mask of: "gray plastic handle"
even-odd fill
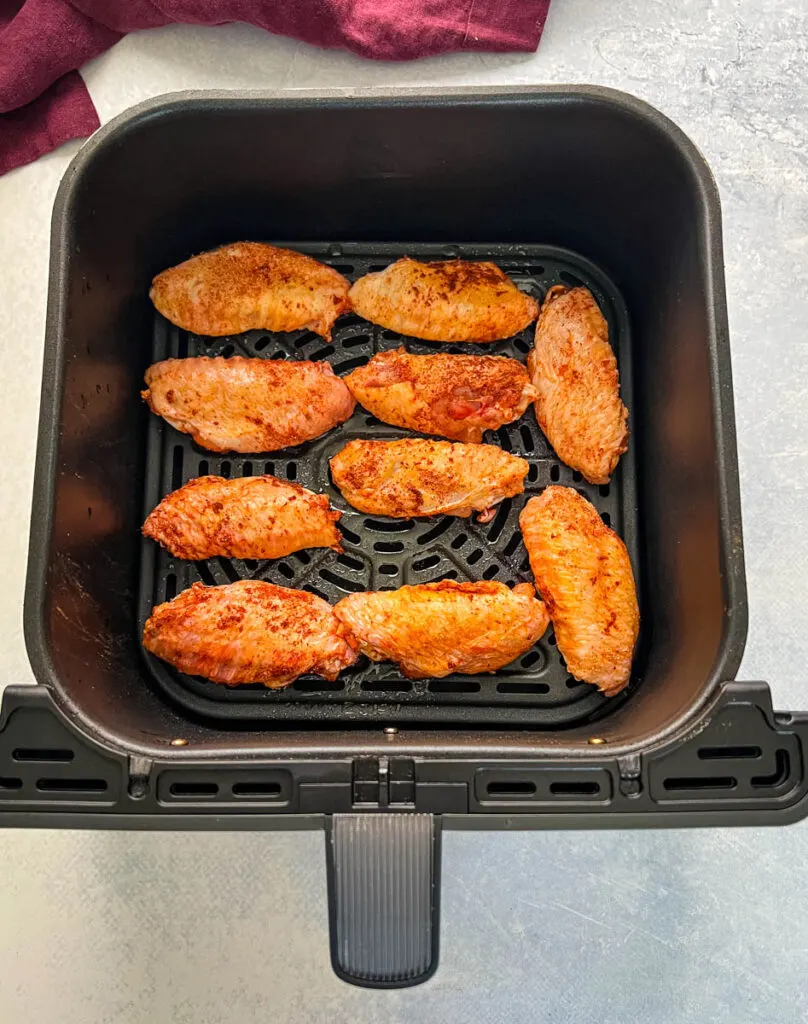
[[[405,987],[425,981],[437,968],[439,935],[438,877],[440,861],[440,819],[425,813],[370,813],[333,815],[327,833],[328,884],[332,964],[336,973],[346,982],[369,987]]]

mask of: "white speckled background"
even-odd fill
[[[585,1024],[801,1024],[808,1019],[808,822],[787,829],[588,833],[448,833],[444,841],[442,963],[436,978],[418,989],[375,993],[344,986],[330,972],[327,948],[323,839],[321,834],[150,834],[5,831],[0,837],[0,1021],[69,1024],[220,1024],[235,1022],[453,1022]],[[804,0],[555,0],[537,55],[458,56],[405,65],[382,65],[322,52],[239,25],[213,29],[174,27],[130,36],[84,71],[103,121],[141,99],[167,91],[192,88],[297,88],[590,82],[632,91],[669,115],[703,148],[722,194],[750,609],[749,640],[740,678],[768,680],[779,708],[808,708],[808,191],[808,6]],[[0,461],[4,583],[0,596],[0,681],[31,681],[22,638],[21,612],[44,325],[51,206],[59,179],[78,144],[72,144],[0,179],[0,354],[4,371],[0,420],[6,457]]]

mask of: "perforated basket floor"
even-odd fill
[[[525,494],[501,503],[493,520],[485,525],[448,516],[402,521],[356,513],[331,484],[327,460],[351,438],[397,438],[408,432],[382,424],[359,406],[350,421],[313,442],[272,454],[222,456],[202,449],[154,415],[150,418],[144,516],[168,493],[194,477],[209,473],[232,477],[269,473],[327,494],[342,514],[343,554],[315,548],[275,561],[216,559],[191,564],[173,558],[151,541],[143,541],[139,601],[139,631],[154,606],[198,581],[213,585],[254,578],[308,590],[334,603],[349,592],[384,589],[448,578],[460,580],[493,579],[509,584],[531,579],[517,516],[528,499],[553,481],[577,487],[625,539],[638,575],[633,454],[630,446],[609,486],[590,486],[554,456],[530,409],[522,419],[484,438],[530,461]],[[241,724],[276,719],[390,724],[407,721],[459,724],[518,724],[549,728],[574,724],[604,711],[607,700],[592,686],[574,681],[567,671],[550,630],[531,651],[495,674],[414,681],[404,679],[393,664],[361,661],[332,683],[310,675],[279,691],[259,686],[226,687],[181,674],[144,651],[154,682],[174,701],[195,714]],[[585,284],[594,294],[606,318],[619,363],[623,398],[631,410],[630,337],[624,302],[612,284],[593,264],[567,251],[539,246],[392,244],[286,244],[329,263],[352,280],[406,254],[420,259],[462,258],[495,260],[523,289],[540,300],[554,283]],[[279,335],[260,331],[214,339],[187,334],[156,315],[153,360],[190,355],[241,355],[271,359],[327,359],[341,376],[367,361],[375,353],[405,344],[409,350],[502,354],[524,360],[532,342],[534,327],[507,341],[483,345],[445,345],[408,339],[348,314],[337,322],[331,345],[307,331]]]

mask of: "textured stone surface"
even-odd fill
[[[320,834],[210,835],[7,832],[1,836],[4,869],[0,898],[0,1020],[86,1024],[272,1022],[558,1022],[562,1024],[739,1024],[807,1020],[808,919],[803,892],[808,859],[807,823],[784,830],[588,833],[448,834],[444,844],[442,965],[434,980],[417,990],[386,993],[351,989],[331,975],[327,950],[323,840]],[[606,84],[635,93],[670,115],[703,149],[722,194],[750,607],[749,642],[740,677],[768,679],[779,708],[808,708],[808,543],[805,532],[808,441],[808,6],[795,0],[555,0],[538,55],[464,56],[404,65],[378,65],[341,54],[327,54],[241,26],[206,29],[174,27],[129,37],[85,71],[103,121],[146,96],[184,88],[299,88],[583,82]],[[0,421],[7,457],[0,462],[4,584],[0,598],[0,680],[31,680],[21,634],[21,610],[45,309],[50,208],[59,178],[77,147],[75,143],[0,180],[0,352],[5,370]]]

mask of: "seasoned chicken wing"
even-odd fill
[[[353,642],[373,661],[389,660],[397,662],[405,676],[412,678],[441,677],[454,673],[475,674],[494,671],[508,664],[531,648],[544,632],[549,620],[544,604],[536,599],[532,588],[527,584],[519,584],[512,590],[503,584],[492,581],[463,583],[446,581],[405,587],[391,592],[352,593],[335,606],[336,615],[349,627]]]
[[[363,318],[404,335],[433,341],[454,342],[487,342],[510,337],[526,328],[538,315],[538,305],[534,299],[520,291],[505,273],[492,263],[457,260],[424,263],[405,257],[392,264],[382,271],[365,275],[353,284],[349,293],[351,308]]]
[[[331,509],[327,496],[313,493],[299,485],[265,475],[233,479],[211,476],[196,478],[164,498],[148,517],[143,527],[143,533],[161,544],[176,558],[199,560],[220,556],[243,559],[261,559],[280,558],[304,548],[328,547],[341,552],[340,534],[335,524],[341,513]]]
[[[521,493],[529,466],[525,460],[492,445],[475,445],[412,438],[392,441],[352,440],[329,461],[334,482],[351,505],[363,512],[400,518],[446,514],[467,518],[475,511],[482,512],[481,522],[493,517],[493,506],[506,498]]]
[[[569,289],[557,285],[547,293],[536,328],[534,346],[528,357],[528,367],[537,392],[535,410],[539,425],[559,457],[593,484],[607,484],[622,453],[627,450],[628,430],[626,424],[628,412],[620,398],[618,371],[615,356],[609,343],[607,324],[591,293],[584,287]]]
[[[250,580],[208,588],[199,582],[170,601],[156,607],[144,627],[143,646],[184,673],[203,676],[214,682],[231,685],[241,683],[261,683],[270,688],[281,688],[306,673],[314,673],[333,681],[341,670],[357,661],[358,654],[346,637],[347,631],[328,603],[308,592],[279,587],[264,581]]]
[[[608,695],[615,695],[628,684],[639,627],[639,613],[633,572],[625,545],[613,530],[605,526],[595,508],[572,488],[551,485],[539,496],[530,499],[521,513],[520,524],[538,590],[546,603],[553,622],[557,644],[571,674],[577,679],[595,684]]]
[[[330,340],[332,324],[348,306],[349,282],[335,270],[301,253],[257,242],[240,242],[198,255],[157,275],[153,281],[150,296],[156,308],[171,322],[190,332],[210,336],[235,334],[254,329],[283,332],[306,328]]]
[[[466,442],[481,442],[484,430],[494,430],[519,418],[537,393],[524,366],[516,360],[504,357],[446,354],[414,355],[402,348],[374,355],[370,362],[343,378],[358,402],[380,420],[401,427]]]
[[[350,392],[328,363],[305,361],[292,362],[235,357],[229,358],[199,357],[167,360],[152,365],[145,373],[147,388],[142,394],[151,409],[180,431],[191,434],[197,444],[212,451],[268,452],[299,444],[317,437],[348,419],[353,413],[355,402]]]

